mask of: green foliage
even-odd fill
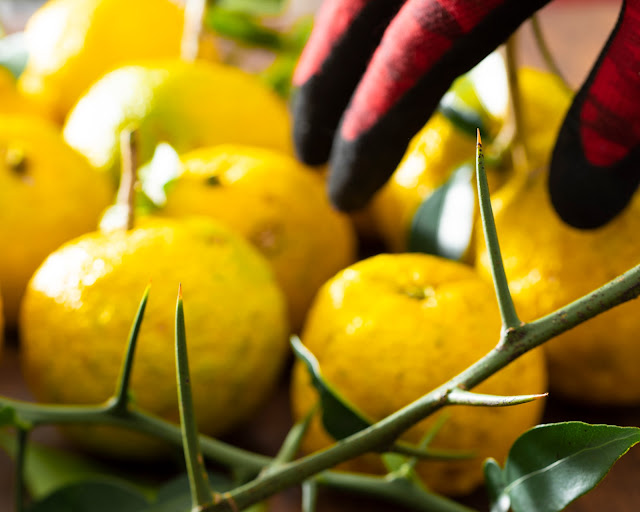
[[[370,426],[371,422],[365,418],[336,390],[324,380],[320,370],[320,366],[314,355],[305,347],[297,336],[292,336],[291,343],[295,356],[305,364],[309,372],[312,384],[319,393],[323,426],[332,437],[337,440],[343,439]]]
[[[473,176],[474,171],[472,163],[466,163],[453,172],[450,178],[423,201],[414,215],[410,229],[407,249],[411,252],[419,252],[437,255],[457,261],[461,260],[468,253],[472,240],[475,222],[476,198],[474,191]]]
[[[260,23],[255,17],[247,13],[216,7],[208,10],[205,19],[205,26],[221,36],[228,38],[249,46],[264,48],[275,51],[283,51],[286,47],[286,42],[282,35],[277,30],[269,28]]]
[[[115,511],[122,512],[140,512],[148,506],[148,501],[134,488],[121,483],[96,481],[82,481],[59,489],[42,500],[28,508],[28,512],[111,512]]]
[[[123,485],[133,485],[142,493],[150,499],[155,492],[149,484],[130,475],[123,474],[122,469],[108,466],[83,456],[30,441],[26,453],[24,464],[24,483],[31,497],[35,499],[42,499],[64,487],[86,481],[113,482]],[[17,441],[15,436],[5,431],[0,431],[0,448],[14,458],[17,450]]]
[[[511,507],[514,512],[559,512],[576,499],[593,489],[604,477],[616,461],[640,440],[640,428],[603,425],[591,425],[580,422],[566,422],[539,426],[530,430],[517,439],[511,449],[503,471],[492,459],[485,464],[485,475],[492,503],[492,512],[506,512]]]
[[[253,15],[276,15],[282,12],[286,4],[286,0],[216,0],[214,5],[231,10]]]

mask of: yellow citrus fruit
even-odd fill
[[[526,67],[519,70],[518,75],[523,123],[522,137],[527,150],[530,168],[536,168],[548,165],[558,132],[571,103],[573,94],[554,73]]]
[[[137,407],[176,422],[179,416],[175,374],[174,321],[178,284],[182,283],[192,390],[197,421],[202,432],[214,435],[224,433],[251,414],[271,390],[286,357],[288,331],[285,302],[268,264],[258,252],[239,236],[209,219],[167,220],[147,223],[130,231],[94,232],[73,240],[48,257],[29,283],[20,317],[22,360],[25,378],[38,401],[66,404],[100,403],[113,394],[124,354],[128,333],[143,291],[151,279],[151,289],[145,317],[140,331],[130,391]],[[125,456],[153,456],[155,447],[152,442],[105,427],[81,426],[71,434],[85,446],[104,453]]]
[[[0,252],[0,287],[4,300],[6,322],[11,326],[16,323],[21,298],[25,287],[32,274],[49,253],[65,242],[83,233],[94,230],[102,210],[108,205],[112,198],[111,188],[105,177],[91,168],[86,159],[67,146],[54,125],[35,117],[1,117],[0,122],[0,241],[4,249]]]
[[[472,268],[463,264],[424,254],[382,254],[354,264],[326,283],[317,295],[302,334],[302,341],[318,360],[324,377],[348,400],[372,420],[380,420],[444,383],[483,356],[496,345],[500,330],[500,319],[492,287],[481,279]],[[462,494],[471,491],[482,481],[482,462],[488,455],[503,460],[516,437],[539,420],[542,410],[542,401],[505,408],[454,407],[441,411],[410,429],[402,438],[417,444],[442,413],[449,417],[431,447],[476,453],[476,458],[463,461],[424,461],[417,464],[417,472],[432,490],[449,494]],[[546,376],[542,352],[534,351],[517,360],[476,388],[478,392],[502,395],[545,392]],[[294,415],[298,419],[306,414],[317,400],[317,395],[310,385],[306,368],[299,361],[294,368],[292,395]],[[332,442],[316,417],[303,443],[303,449],[308,452],[318,450]],[[380,470],[379,456],[367,455],[343,465],[342,469],[361,471]]]
[[[116,180],[119,176],[119,133],[126,128],[136,128],[139,135],[140,163],[148,162],[159,142],[169,143],[179,154],[201,147],[224,143],[245,144],[292,152],[289,115],[285,103],[259,82],[257,78],[237,69],[222,65],[202,62],[188,63],[177,60],[167,60],[121,68],[106,75],[91,88],[70,113],[64,129],[64,137],[70,145],[85,155],[94,166],[111,174]]]
[[[271,263],[277,279],[286,295],[293,329],[297,331],[301,326],[311,301],[318,288],[331,276],[354,261],[356,248],[355,236],[348,218],[334,210],[327,199],[322,176],[301,165],[292,157],[274,151],[252,147],[224,145],[190,152],[183,157],[183,172],[167,189],[167,202],[162,214],[170,216],[205,215],[220,220],[250,241]]]
[[[382,239],[392,252],[401,252],[407,249],[407,242],[412,219],[421,203],[449,178],[451,172],[475,155],[475,139],[457,127],[440,112],[436,112],[422,129],[412,140],[402,160],[389,181],[375,197],[372,206],[372,214]]]
[[[41,113],[35,104],[17,90],[15,80],[10,71],[0,65],[0,115],[32,115],[39,116]]]
[[[19,82],[21,90],[36,101],[58,121],[62,122],[66,114],[86,89],[96,80],[108,71],[138,59],[155,58],[179,58],[184,18],[183,9],[178,1],[168,0],[50,0],[28,19],[25,31],[29,59]]]
[[[546,182],[548,174],[546,170],[512,183],[510,197],[496,217],[496,224],[509,285],[521,320],[532,321],[581,297],[637,264],[640,260],[640,247],[634,241],[640,228],[640,195],[636,195],[631,205],[607,225],[595,230],[577,230],[563,223],[551,206]],[[640,403],[640,375],[637,370],[636,357],[638,353],[637,333],[640,329],[640,305],[634,300],[598,316],[550,341],[544,346],[548,361],[551,390],[577,401],[605,404],[625,404]],[[482,274],[489,276],[490,271],[486,249],[481,245],[478,262]]]

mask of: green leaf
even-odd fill
[[[121,472],[98,463],[94,460],[30,441],[27,447],[24,474],[25,485],[31,496],[36,499],[43,498],[61,488],[87,480],[116,482],[124,485],[128,481],[118,476]],[[0,448],[7,452],[10,456],[15,457],[17,446],[15,435],[0,431]],[[133,483],[129,481],[129,485],[134,485],[147,496],[152,496],[155,492],[141,481]]]
[[[145,512],[174,512],[180,510],[190,510],[192,505],[191,493],[189,479],[188,475],[185,473],[173,479],[159,489],[157,495],[156,501],[149,507],[145,509]],[[225,492],[232,488],[232,481],[225,475],[218,473],[208,473],[208,478],[211,488],[219,492]]]
[[[471,245],[474,230],[476,210],[476,198],[473,181],[474,169],[472,163],[465,163],[452,174],[449,180],[427,197],[418,208],[413,218],[409,233],[408,248],[409,252],[419,252],[437,255],[454,260],[462,260],[467,253]]]
[[[187,474],[183,474],[170,481],[159,489],[156,501],[150,506],[140,512],[167,512],[186,511],[191,509],[191,495],[189,479]],[[211,489],[221,493],[231,490],[234,486],[230,478],[221,473],[208,472],[208,479]],[[265,508],[264,504],[260,503],[247,509],[247,511],[256,512],[264,512]]]
[[[278,31],[263,25],[251,15],[243,12],[228,9],[217,6],[208,10],[204,22],[205,26],[216,33],[221,36],[249,46],[264,48],[275,51],[280,51],[285,49],[287,45],[285,38]]]
[[[16,79],[21,75],[27,63],[28,57],[25,38],[22,31],[2,37],[0,40],[0,66],[7,68]]]
[[[217,0],[216,5],[231,10],[253,15],[277,15],[283,12],[287,0]]]
[[[19,420],[17,416],[14,408],[9,406],[0,406],[0,427],[9,426],[18,426]]]
[[[485,461],[483,468],[485,480],[485,485],[492,505],[491,512],[508,512],[510,508],[510,502],[509,497],[503,494],[505,486],[504,477],[502,470],[495,459],[490,458]]]
[[[602,480],[615,462],[633,446],[640,441],[640,428],[603,425],[592,425],[580,422],[566,422],[538,426],[528,431],[517,439],[510,451],[503,473],[505,487],[502,494],[509,498],[514,512],[557,512],[562,510],[572,502],[592,489]]]
[[[373,424],[357,407],[352,404],[325,380],[321,373],[319,363],[313,354],[305,347],[297,336],[292,336],[290,342],[295,356],[305,364],[308,370],[312,384],[319,393],[321,408],[321,417],[323,425],[328,434],[338,441],[367,428]],[[444,450],[431,450],[427,448],[417,447],[405,442],[399,441],[389,448],[389,452],[420,458],[445,460],[458,459],[466,459],[474,456],[474,454]],[[395,462],[399,460],[392,456],[387,459]]]
[[[475,139],[476,129],[480,129],[485,139],[489,142],[497,135],[507,114],[508,104],[508,85],[504,60],[498,52],[493,52],[471,70],[455,80],[449,90],[441,99],[438,109],[446,117],[459,129]]]
[[[297,336],[291,336],[291,345],[296,357],[306,365],[313,385],[319,393],[322,410],[322,422],[325,429],[335,440],[343,439],[370,426],[371,422],[355,409],[352,405],[324,380],[320,370],[320,366],[314,355],[305,347]]]
[[[75,483],[57,490],[52,494],[28,508],[28,512],[111,512],[115,511],[122,512],[139,512],[147,506],[148,502],[141,493],[134,488],[121,483],[98,481],[86,481],[79,483]]]
[[[266,85],[280,96],[285,99],[289,98],[292,88],[292,78],[297,62],[297,56],[289,54],[281,54],[275,58],[271,65],[261,72],[259,76],[262,81]]]

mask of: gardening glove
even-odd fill
[[[294,84],[297,88],[293,103],[295,145],[300,159],[310,165],[320,165],[330,160],[329,195],[335,206],[346,211],[362,208],[395,170],[413,135],[424,125],[455,78],[467,71],[492,51],[548,0],[325,0],[317,17],[314,29],[294,74]],[[576,96],[560,132],[552,159],[549,183],[553,205],[566,222],[579,228],[594,228],[607,222],[625,207],[637,187],[640,176],[640,0],[624,0],[619,20],[587,80]]]

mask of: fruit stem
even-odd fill
[[[517,51],[517,32],[507,39],[505,47],[505,58],[508,84],[509,88],[510,116],[510,121],[513,125],[511,145],[511,150],[514,168],[519,172],[528,169],[528,165],[529,155],[525,141],[524,124],[524,115],[522,107],[522,95],[518,76]]]
[[[484,157],[480,132],[478,128],[477,134],[476,157],[476,171],[478,194],[483,230],[491,267],[494,286],[502,320],[503,333],[522,324],[517,315],[509,289],[498,240],[497,232],[491,206],[490,196],[484,162]]]
[[[536,13],[531,16],[530,20],[535,42],[538,49],[548,69],[557,76],[564,86],[571,92],[572,89],[557,63],[544,36],[542,29],[539,15]]]
[[[195,61],[198,55],[200,39],[203,31],[204,16],[206,11],[207,0],[186,0],[184,8],[184,21],[182,38],[181,43],[181,58],[186,61],[191,62]]]
[[[126,229],[129,230],[133,229],[135,221],[135,191],[137,180],[138,158],[138,147],[137,132],[134,130],[125,130],[121,132],[120,138],[121,160],[121,173],[120,184],[118,189],[116,203],[126,210]]]
[[[178,392],[182,439],[186,465],[192,500],[193,510],[199,510],[204,506],[213,501],[213,495],[208,483],[208,479],[201,452],[198,436],[198,429],[196,421],[190,382],[184,313],[181,284],[180,284],[176,306],[175,329],[176,370],[178,388]]]

